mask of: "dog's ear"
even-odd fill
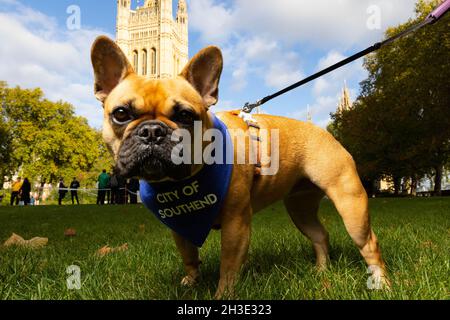
[[[103,103],[114,88],[130,74],[134,73],[133,69],[125,55],[117,44],[106,36],[100,36],[95,41],[91,50],[91,59],[94,71],[95,79],[95,95],[97,99]]]
[[[201,95],[207,107],[214,105],[218,102],[219,92],[219,84],[221,75],[223,68],[223,57],[221,51],[218,47],[211,46],[202,50],[196,55],[191,60],[181,73],[180,76],[184,77]]]

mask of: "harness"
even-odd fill
[[[246,123],[249,131],[250,147],[253,153],[256,157],[255,172],[255,176],[260,176],[262,168],[262,160],[261,162],[262,150],[261,145],[262,139],[260,131],[262,130],[256,119],[249,113],[244,112],[235,110],[236,111],[231,111],[231,114],[240,118]]]

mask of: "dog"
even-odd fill
[[[215,298],[220,299],[233,294],[241,268],[246,260],[249,248],[252,216],[259,211],[276,202],[283,201],[289,214],[297,228],[312,242],[318,269],[324,269],[329,259],[329,235],[318,218],[319,203],[326,196],[333,202],[343,220],[347,230],[366,262],[374,272],[375,280],[384,285],[389,285],[377,238],[371,228],[367,195],[359,177],[353,158],[331,134],[311,124],[287,118],[267,115],[254,115],[260,129],[279,130],[279,172],[274,175],[259,175],[255,164],[237,164],[233,165],[228,191],[213,226],[221,230],[221,251],[220,278]],[[101,35],[93,44],[91,54],[95,78],[95,96],[102,103],[104,110],[103,138],[114,156],[119,173],[127,177],[137,177],[146,182],[172,181],[176,183],[201,171],[202,163],[174,165],[170,154],[176,143],[170,138],[177,129],[192,130],[194,121],[202,121],[202,131],[211,130],[213,113],[209,109],[218,102],[220,79],[223,67],[223,57],[220,49],[213,46],[205,48],[192,58],[180,75],[173,79],[150,80],[137,75],[124,54],[115,42]],[[182,285],[193,286],[199,279],[200,258],[198,246],[173,231],[173,236],[185,267],[186,275],[182,280]],[[215,115],[230,129],[248,130],[248,123],[231,112],[225,112]]]

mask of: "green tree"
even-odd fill
[[[111,164],[111,159],[101,138],[100,133],[90,127],[86,119],[75,115],[73,106],[62,101],[52,102],[44,98],[44,93],[39,89],[28,90],[17,88],[4,89],[2,108],[3,119],[11,135],[10,152],[10,167],[15,172],[20,171],[21,175],[40,181],[55,182],[61,177],[68,181],[75,177],[82,180],[87,184],[93,184],[94,180],[90,178],[99,159]]]
[[[10,172],[11,156],[12,150],[11,135],[6,122],[3,116],[4,104],[3,102],[7,86],[6,82],[0,81],[0,189],[4,182],[4,177]]]
[[[411,178],[414,184],[420,177],[429,172],[435,172],[435,194],[440,194],[442,171],[450,156],[450,81],[450,16],[446,15],[442,20],[431,27],[422,29],[411,36],[401,39],[365,59],[365,66],[370,75],[361,85],[361,94],[352,111],[334,115],[333,133],[347,146],[354,155],[363,174],[370,178],[392,176],[397,192],[401,178]],[[388,30],[386,36],[390,37],[423,20],[440,1],[434,1],[419,1],[416,6],[417,18],[399,26]]]

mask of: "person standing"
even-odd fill
[[[20,190],[22,186],[22,184],[21,177],[18,177],[16,181],[12,184],[12,190],[11,195],[10,204],[12,207],[15,203],[16,207],[19,203],[20,197]]]
[[[126,204],[126,179],[123,177],[119,175],[117,175],[118,187],[118,199],[115,200],[117,201],[116,203],[121,205]]]
[[[31,183],[29,182],[28,178],[25,178],[19,192],[20,194],[21,200],[22,200],[24,205],[27,206],[30,204]]]
[[[108,187],[110,178],[105,169],[103,171],[98,178],[98,202],[100,205],[104,205],[105,203],[106,190]]]
[[[72,204],[73,206],[75,203],[74,199],[75,201],[76,199],[77,205],[79,205],[78,190],[80,188],[80,184],[77,180],[75,176],[73,179],[73,180],[70,185],[71,196]]]
[[[114,172],[111,176],[110,182],[111,190],[111,204],[118,204],[119,198],[119,183],[117,177],[117,176]]]
[[[64,184],[64,180],[62,179],[60,179],[59,186],[59,194],[58,203],[61,207],[62,203],[62,201],[65,197],[68,191],[67,192],[67,188]]]

